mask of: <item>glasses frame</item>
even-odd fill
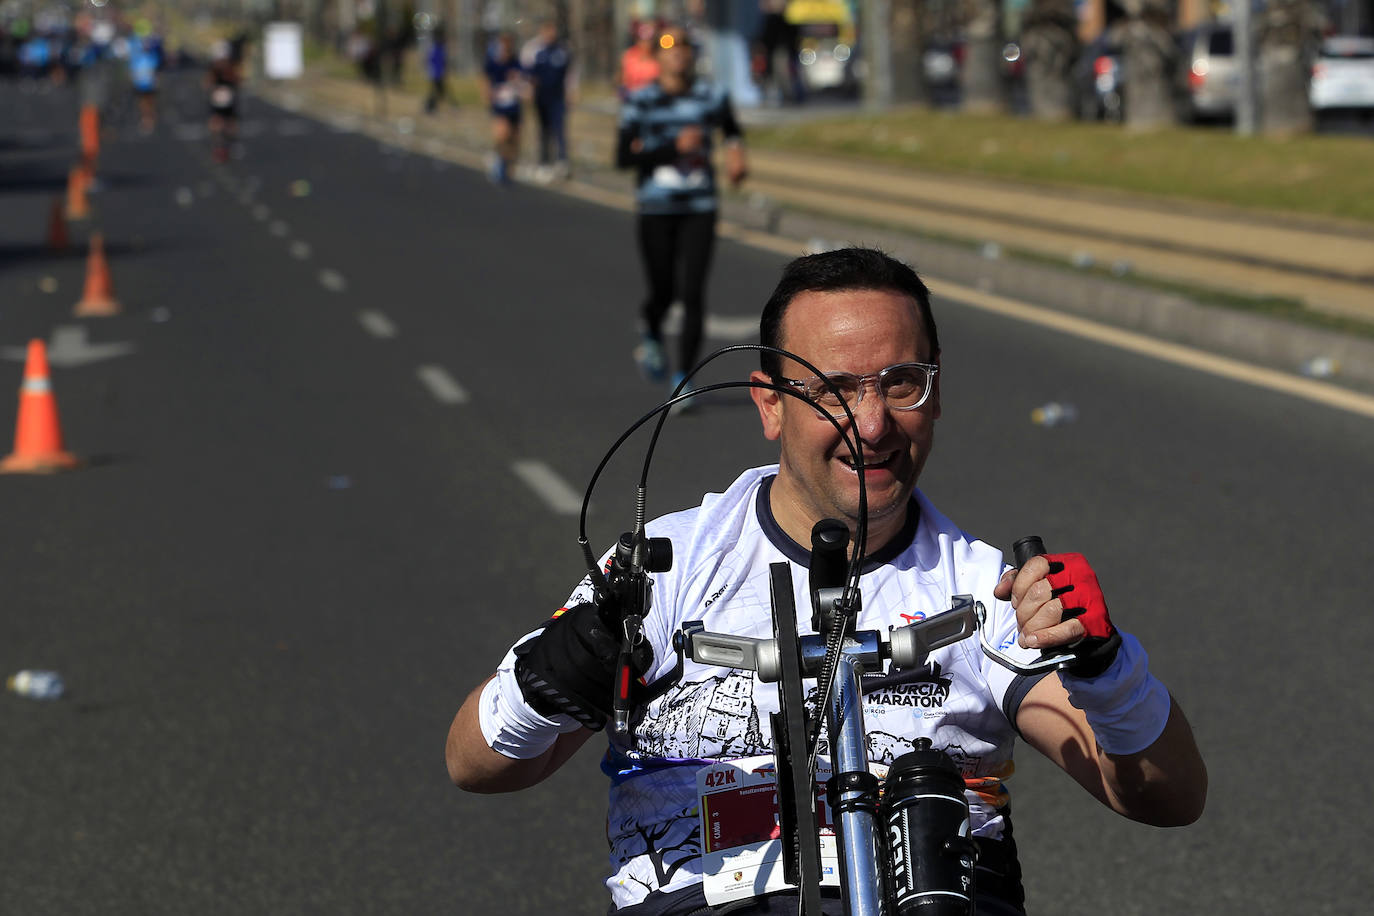
[[[818,410],[835,419],[844,419],[848,416],[844,409],[846,403],[850,412],[856,411],[863,400],[865,392],[870,385],[888,409],[905,412],[919,409],[927,402],[935,386],[935,380],[940,367],[936,364],[912,361],[894,364],[872,374],[860,375],[843,371],[838,371],[802,379],[793,379],[778,375],[777,380],[795,389]],[[926,375],[925,385],[921,398],[914,404],[906,406],[891,405],[883,391],[882,384],[886,376],[893,371],[913,367],[923,369]],[[813,383],[825,381],[825,387],[839,396],[842,403],[839,408],[829,408],[820,404],[806,391]],[[835,381],[836,376],[856,382],[858,394],[853,402],[847,402]]]

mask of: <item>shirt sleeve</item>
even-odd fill
[[[1008,721],[1015,728],[1020,705],[1031,688],[1050,671],[1029,675],[1013,673],[978,648],[982,663],[984,676]],[[1016,661],[1027,664],[1039,660],[1038,650],[1020,648],[1017,644],[1017,629],[1015,612],[1009,602],[993,599],[986,607],[988,616],[984,627],[989,643]]]

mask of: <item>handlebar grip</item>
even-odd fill
[[[1031,535],[1018,539],[1013,545],[1013,550],[1015,565],[1019,568],[1023,566],[1033,557],[1046,554],[1048,552],[1040,536]]]

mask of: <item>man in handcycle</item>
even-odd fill
[[[860,517],[858,470],[839,430],[851,427],[840,398],[849,404],[861,453],[867,504],[867,537],[857,629],[883,630],[949,607],[953,594],[970,594],[986,605],[985,636],[1006,655],[1029,664],[1049,649],[1081,651],[1068,671],[1017,675],[981,653],[975,638],[932,651],[924,668],[864,680],[864,710],[870,760],[886,765],[926,737],[953,758],[965,780],[972,836],[977,847],[977,913],[1022,914],[1024,901],[1006,786],[1017,735],[1051,760],[1106,806],[1131,819],[1157,826],[1187,825],[1201,816],[1208,776],[1184,713],[1149,668],[1139,641],[1113,625],[1094,571],[1080,554],[1050,554],[1012,568],[999,550],[958,529],[916,488],[940,415],[940,349],[926,286],[908,266],[878,251],[852,247],[791,261],[762,313],[760,343],[799,356],[830,378],[831,388],[793,359],[765,351],[751,381],[796,390],[815,404],[763,387],[750,388],[766,437],[780,444],[778,465],[747,470],[722,493],[707,494],[700,506],[648,522],[647,534],[672,540],[672,569],[653,574],[652,605],[643,629],[654,654],[640,678],[660,694],[635,714],[628,735],[612,735],[602,767],[612,774],[608,820],[613,904],[623,916],[665,916],[712,911],[703,883],[697,771],[716,762],[773,753],[767,715],[778,708],[777,689],[750,673],[685,661],[678,677],[673,638],[685,621],[700,620],[708,631],[771,637],[769,565],[781,561],[806,568],[812,528],[821,519],[838,518],[854,532]],[[445,750],[451,779],[469,792],[506,792],[535,785],[562,765],[610,716],[621,641],[599,620],[589,577],[575,589],[561,612],[506,655],[494,675],[470,693],[452,723]],[[796,895],[775,894],[728,905],[731,913],[795,913]],[[810,607],[806,576],[793,576],[797,608]],[[838,912],[839,901],[827,897],[824,910]]]

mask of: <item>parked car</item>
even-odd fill
[[[1080,119],[1085,120],[1101,120],[1119,122],[1123,115],[1124,85],[1122,63],[1122,50],[1119,43],[1104,32],[1083,48],[1073,67],[1073,78],[1077,94]]]
[[[1312,69],[1309,87],[1309,100],[1314,113],[1320,116],[1323,112],[1337,110],[1361,110],[1374,113],[1374,37],[1360,36],[1331,36],[1323,41]]]
[[[1189,122],[1234,116],[1238,94],[1239,68],[1233,54],[1233,35],[1231,22],[1213,21],[1184,32],[1179,37],[1179,66],[1175,83],[1175,97],[1180,121]]]

